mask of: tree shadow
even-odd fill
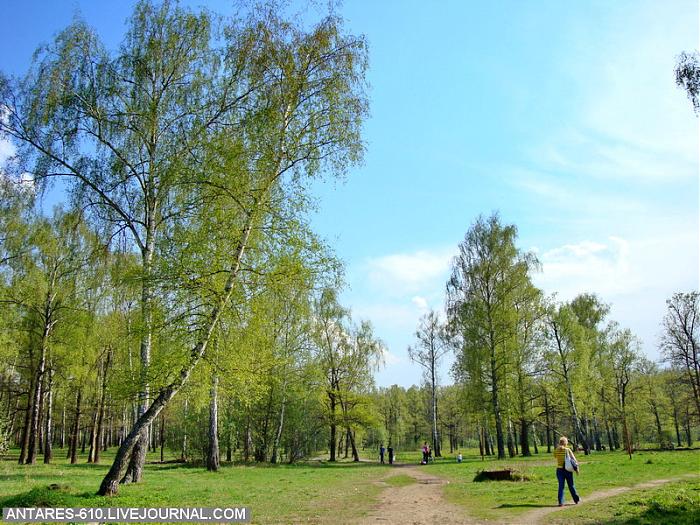
[[[85,506],[91,506],[96,497],[94,493],[86,492],[76,493],[69,485],[57,484],[50,484],[52,485],[35,487],[27,491],[2,498],[0,498],[0,507],[60,507],[77,506],[81,504]]]
[[[500,508],[542,508],[559,507],[555,504],[547,504],[525,503],[511,504],[505,503],[507,504],[502,504],[497,507]]]
[[[700,521],[700,510],[697,506],[680,504],[672,507],[660,508],[649,508],[642,513],[634,516],[623,518],[617,518],[606,521],[601,521],[600,525],[631,525],[662,524],[685,525],[697,525]]]

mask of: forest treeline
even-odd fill
[[[501,224],[498,216],[476,219],[462,243],[448,283],[445,315],[431,313],[422,320],[409,355],[427,372],[423,387],[376,389],[372,377],[385,352],[369,322],[356,321],[338,299],[342,286],[342,265],[308,225],[308,211],[313,208],[312,184],[319,178],[341,177],[362,159],[361,125],[369,107],[366,92],[367,47],[362,37],[347,33],[332,11],[313,24],[286,17],[275,3],[251,6],[230,18],[169,3],[138,2],[119,49],[107,50],[94,30],[78,19],[37,52],[31,67],[23,78],[0,77],[0,134],[15,150],[0,175],[0,448],[17,447],[19,463],[51,462],[59,453],[75,463],[83,451],[96,464],[105,450],[114,448],[113,462],[98,491],[115,495],[120,484],[140,481],[148,449],[219,469],[220,461],[292,462],[320,453],[359,460],[359,449],[385,443],[401,449],[431,439],[437,455],[444,440],[451,449],[468,444],[481,446],[484,454],[529,453],[564,431],[585,448],[628,447],[650,439],[662,446],[690,442],[698,426],[700,371],[698,364],[698,293],[678,294],[669,300],[662,347],[668,363],[662,368],[642,358],[634,335],[607,320],[608,307],[595,296],[584,295],[567,304],[545,297],[530,281],[539,263],[516,247],[516,227]],[[454,386],[440,387],[437,368],[447,352],[455,353]],[[47,210],[52,191],[66,194],[61,205]]]

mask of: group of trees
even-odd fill
[[[40,451],[51,462],[53,445],[67,446],[73,462],[78,448],[89,448],[89,461],[99,461],[100,451],[111,445],[120,447],[99,492],[114,495],[119,484],[140,480],[147,449],[167,444],[181,450],[184,457],[201,456],[212,470],[218,468],[221,436],[229,459],[234,449],[260,460],[278,461],[283,453],[291,460],[321,447],[327,440],[319,427],[338,428],[352,441],[361,422],[369,368],[380,347],[368,323],[356,327],[334,298],[340,275],[338,264],[308,226],[305,213],[312,204],[308,181],[325,176],[341,176],[362,157],[361,124],[368,108],[365,91],[366,47],[363,38],[344,32],[341,20],[331,12],[314,25],[284,18],[282,5],[248,5],[231,18],[185,8],[167,0],[159,4],[144,0],[136,5],[120,48],[108,51],[92,29],[78,18],[38,53],[24,78],[0,77],[0,135],[17,149],[0,174],[0,396],[3,436],[20,447],[19,462],[34,463]],[[56,183],[67,192],[63,207],[47,214],[37,199]]]
[[[540,265],[533,254],[520,251],[516,245],[517,229],[512,225],[502,225],[497,214],[487,218],[479,217],[467,233],[453,262],[451,277],[448,282],[445,321],[441,323],[437,312],[429,312],[421,321],[416,335],[420,351],[409,349],[411,356],[425,366],[425,383],[422,390],[392,388],[379,393],[378,409],[384,416],[384,433],[392,441],[414,445],[424,436],[433,436],[435,452],[439,453],[441,440],[447,435],[451,451],[461,442],[479,446],[483,454],[494,454],[501,458],[519,453],[527,456],[544,444],[549,451],[557,436],[564,434],[585,451],[623,448],[630,452],[641,443],[654,443],[662,447],[691,445],[700,421],[700,292],[676,293],[667,303],[667,313],[662,322],[660,346],[667,366],[662,368],[641,354],[639,340],[627,329],[608,319],[609,307],[593,294],[583,294],[566,303],[544,295],[530,280]],[[456,357],[452,371],[455,385],[436,389],[436,371],[445,348],[452,348]],[[420,419],[409,407],[419,407]]]

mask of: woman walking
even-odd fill
[[[565,459],[568,454],[575,462],[576,459],[572,451],[568,446],[568,440],[566,437],[562,436],[559,441],[559,445],[554,451],[554,455],[557,461],[557,465],[556,474],[558,482],[558,502],[559,506],[564,506],[564,484],[566,480],[571,495],[575,503],[579,504],[580,498],[576,491],[574,484],[573,472],[567,471],[565,468]]]

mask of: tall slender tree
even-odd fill
[[[408,353],[411,360],[419,364],[423,369],[425,379],[430,392],[430,412],[431,416],[433,449],[436,457],[441,457],[441,439],[438,426],[438,400],[439,366],[441,360],[451,348],[447,344],[445,331],[436,312],[432,310],[420,318],[418,329],[414,334],[418,344],[408,347]]]

